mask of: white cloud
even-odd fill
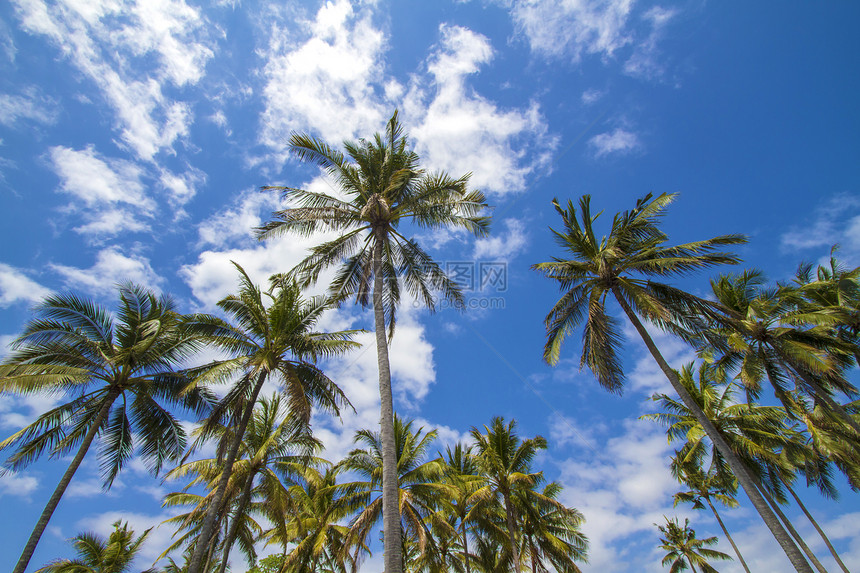
[[[175,525],[161,523],[178,513],[167,511],[153,515],[142,513],[134,513],[126,511],[110,511],[104,513],[83,517],[76,522],[76,532],[90,531],[107,538],[113,530],[113,524],[117,521],[128,522],[130,527],[138,536],[148,529],[152,529],[135,560],[136,567],[140,569],[154,562],[161,552],[176,540],[171,537],[175,531]],[[178,559],[177,554],[172,556]]]
[[[121,140],[143,159],[151,160],[161,150],[171,151],[176,140],[187,135],[192,119],[190,107],[185,103],[173,101],[163,95],[162,86],[167,81],[178,87],[197,82],[203,74],[205,63],[214,55],[206,40],[207,28],[197,9],[177,0],[150,0],[134,2],[131,6],[116,1],[84,2],[69,0],[49,4],[41,0],[27,1],[15,0],[15,7],[24,29],[30,33],[48,36],[82,73],[97,85],[115,113]]]
[[[440,29],[441,41],[428,60],[428,70],[433,77],[433,86],[425,86],[421,77],[414,76],[403,107],[406,119],[413,118],[418,126],[410,130],[416,141],[416,149],[430,170],[442,169],[456,177],[471,172],[470,184],[476,188],[500,195],[525,189],[526,177],[549,164],[551,152],[557,144],[557,139],[548,134],[548,128],[536,102],[524,109],[503,109],[475,92],[467,84],[466,79],[492,60],[493,50],[487,38],[464,27],[442,25]],[[525,148],[531,149],[531,155],[526,155]]]
[[[39,301],[51,293],[50,289],[46,288],[30,278],[22,271],[6,264],[0,262],[0,308],[5,308],[20,301],[33,303]]]
[[[643,14],[642,18],[650,23],[651,31],[647,38],[636,47],[634,52],[624,65],[624,71],[631,76],[652,79],[658,78],[664,74],[664,68],[658,57],[660,53],[657,45],[664,33],[665,28],[669,21],[677,15],[678,11],[655,6]]]
[[[600,134],[595,136],[589,140],[589,145],[594,149],[595,157],[601,157],[610,154],[618,153],[623,154],[635,150],[641,146],[637,135],[636,134],[621,128],[617,128],[613,131]]]
[[[146,190],[141,180],[144,174],[142,168],[126,160],[103,158],[91,145],[80,151],[56,145],[49,150],[53,167],[61,181],[59,190],[72,196],[75,200],[66,207],[67,212],[83,214],[84,223],[74,229],[83,235],[113,236],[123,231],[144,231],[148,227],[140,218],[152,218],[156,207],[155,202],[146,195]]]
[[[502,260],[509,261],[523,251],[527,244],[528,237],[523,220],[510,218],[503,221],[506,231],[497,235],[475,240],[474,259]]]
[[[363,5],[361,11],[355,11],[348,0],[339,0],[325,3],[312,21],[289,23],[289,27],[295,32],[302,31],[306,39],[297,43],[291,42],[292,35],[283,33],[285,22],[271,22],[271,43],[263,56],[266,62],[263,72],[267,82],[263,90],[266,106],[261,118],[261,142],[279,152],[283,152],[291,131],[310,132],[333,144],[379,131],[394,106],[383,102],[383,96],[374,88],[385,82],[382,53],[386,46],[383,33],[374,27],[371,20],[373,10]]]
[[[133,252],[129,255],[124,254],[120,248],[112,246],[103,249],[97,253],[95,264],[88,269],[84,269],[58,264],[50,264],[50,268],[62,276],[67,286],[98,294],[108,294],[113,292],[117,284],[128,281],[158,291],[165,282],[154,270],[146,257]]]
[[[781,235],[781,242],[783,249],[789,251],[810,251],[815,249],[813,254],[818,256],[820,264],[828,264],[830,247],[835,244],[839,244],[841,248],[836,255],[840,262],[853,267],[860,263],[860,198],[857,194],[841,193],[824,200],[812,209],[812,216]]]
[[[595,103],[601,99],[607,94],[605,90],[590,89],[583,92],[581,96],[581,101],[586,105],[590,105]]]
[[[188,202],[196,193],[196,186],[205,182],[206,178],[205,174],[200,170],[187,166],[185,172],[178,174],[172,172],[165,169],[160,170],[159,182],[168,193],[168,200],[170,204],[176,208]],[[176,220],[182,216],[175,216]],[[178,211],[177,214],[182,214],[182,211]]]
[[[0,474],[0,499],[5,495],[29,500],[30,496],[39,486],[39,480],[31,475],[23,475],[19,473],[10,471],[4,474]]]
[[[14,127],[22,120],[28,120],[44,124],[52,124],[57,118],[56,102],[47,98],[39,97],[34,90],[26,90],[23,95],[0,94],[0,124],[10,127]]]
[[[260,226],[270,218],[272,211],[278,209],[280,204],[277,194],[273,192],[261,192],[255,189],[250,189],[242,192],[231,208],[223,209],[199,225],[198,230],[201,245],[211,245],[218,248],[222,248],[234,243],[246,243],[254,239],[254,229]]]
[[[583,54],[600,54],[610,57],[620,48],[632,42],[631,34],[625,28],[634,0],[564,0],[560,2],[553,0],[514,0],[511,11],[515,24],[526,36],[533,51],[555,57],[566,56],[576,62],[580,60]]]

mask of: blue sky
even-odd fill
[[[608,218],[648,192],[681,192],[665,221],[665,231],[679,242],[738,232],[751,236],[740,255],[775,279],[788,277],[801,260],[821,261],[835,242],[845,262],[860,265],[860,37],[856,32],[860,6],[850,2],[761,4],[740,2],[614,0],[427,2],[199,2],[180,0],[14,0],[0,4],[0,198],[3,216],[0,262],[0,339],[4,345],[18,333],[33,304],[50,292],[74,290],[111,305],[114,283],[128,279],[174,295],[184,311],[209,310],[237,284],[230,260],[239,261],[258,282],[295,265],[315,240],[290,238],[258,244],[250,231],[279,206],[278,198],[257,189],[273,184],[328,190],[317,171],[290,158],[285,145],[292,131],[311,133],[334,144],[380,131],[396,107],[426,167],[471,174],[471,185],[486,192],[494,214],[492,236],[479,240],[455,233],[415,233],[443,265],[462,272],[505,269],[504,282],[490,282],[468,294],[474,308],[463,315],[445,309],[433,316],[404,302],[391,352],[398,412],[440,432],[442,446],[498,415],[517,419],[523,436],[544,435],[551,444],[538,466],[565,485],[564,501],[585,513],[591,545],[589,571],[660,571],[653,524],[666,515],[689,515],[700,533],[718,534],[712,518],[670,506],[675,486],[665,467],[670,449],[660,428],[636,418],[649,409],[648,396],[667,387],[628,328],[624,359],[629,381],[623,397],[605,394],[588,372],[578,372],[577,335],[569,341],[555,370],[542,363],[543,319],[559,293],[528,267],[558,254],[547,227],[559,225],[549,201],[589,195]],[[163,484],[134,463],[103,493],[94,458],[80,469],[34,556],[33,566],[70,552],[64,540],[85,528],[105,533],[120,515],[142,531],[169,516],[159,499],[181,484]],[[22,473],[0,477],[0,570],[10,569],[61,472],[62,462],[43,460]],[[314,423],[334,460],[350,449],[354,430],[376,425],[378,402],[374,347],[369,334],[364,349],[326,367],[357,408],[341,421],[319,418]],[[804,494],[850,567],[860,568],[860,502],[844,485],[838,504]],[[780,571],[789,566],[746,503],[724,515],[754,571]],[[53,398],[1,396],[0,433],[9,435],[50,405]],[[347,306],[326,318],[326,328],[371,327],[367,311]],[[689,351],[674,340],[656,337],[674,366],[692,358]],[[169,528],[155,529],[143,553],[151,561],[169,541]],[[704,295],[707,274],[681,283]],[[379,551],[361,571],[381,571]],[[823,544],[807,537],[823,559]]]

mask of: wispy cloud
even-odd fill
[[[810,253],[822,260],[826,259],[831,246],[839,244],[841,248],[836,257],[842,262],[853,265],[860,264],[860,195],[855,194],[841,193],[824,200],[812,209],[811,217],[781,235],[781,244],[785,251]]]
[[[35,89],[25,90],[22,95],[0,94],[0,124],[9,127],[18,126],[23,120],[27,120],[42,124],[53,124],[57,117],[57,103],[51,99],[38,95]]]
[[[137,253],[126,254],[118,247],[112,246],[103,249],[97,253],[94,265],[87,269],[51,263],[50,268],[62,276],[67,286],[102,295],[112,294],[117,284],[127,281],[153,289],[158,291],[165,283],[165,279],[157,274],[151,265],[149,259]]]
[[[641,145],[638,136],[634,133],[621,128],[617,128],[611,132],[602,133],[593,137],[589,140],[589,144],[593,149],[596,157],[600,157],[611,154],[626,154],[642,146]]]
[[[24,302],[31,303],[39,301],[51,293],[51,290],[43,286],[29,277],[21,270],[0,262],[0,307],[4,308],[18,302]]]
[[[523,221],[511,218],[503,220],[505,231],[490,237],[475,240],[474,259],[510,260],[523,251],[528,243],[528,236]]]
[[[632,76],[648,79],[655,79],[663,76],[665,69],[660,59],[659,41],[663,37],[665,29],[669,22],[677,15],[678,11],[655,6],[642,15],[642,19],[649,23],[651,27],[651,31],[647,38],[637,45],[634,52],[624,65],[624,72]]]

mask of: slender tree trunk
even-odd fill
[[[225,539],[220,568],[218,573],[226,573],[230,551],[237,535],[242,515],[244,512],[250,500],[253,486],[254,476],[252,471],[243,487],[243,490],[233,519],[231,523]]]
[[[809,559],[820,573],[828,573],[826,569],[817,558],[794,527],[789,519],[779,507],[779,505],[763,487],[759,488],[764,497],[773,508],[774,511],[784,523],[786,528]]]
[[[751,573],[750,570],[742,556],[741,553],[733,540],[726,527],[719,515],[715,507],[711,502],[710,498],[706,498],[707,502],[720,526],[724,534],[733,548],[746,573]]]
[[[88,431],[84,437],[78,451],[62,477],[54,492],[48,501],[29,538],[12,573],[24,573],[39,541],[51,517],[70,482],[85,456],[99,430],[109,413],[111,406],[120,393],[118,388],[112,387],[106,396],[105,401]]]
[[[782,481],[785,486],[803,512],[812,524],[823,540],[837,563],[843,571],[845,573],[850,573],[823,530],[818,524],[794,490],[783,480]]]
[[[207,512],[188,570],[189,573],[202,573],[202,562],[214,532],[218,510],[224,497],[231,473],[233,464],[236,457],[258,396],[266,377],[266,370],[261,370],[236,432],[233,442],[224,462],[224,466],[215,495]]]
[[[693,559],[688,557],[688,561],[693,572],[694,573],[698,573],[693,563]]]
[[[534,545],[531,536],[529,536],[529,546],[531,554],[532,573],[537,573],[537,566],[536,553],[534,549]]]
[[[756,487],[755,483],[749,475],[741,461],[725,441],[711,421],[704,413],[680,381],[677,374],[664,359],[642,323],[617,290],[613,287],[613,294],[628,318],[634,326],[654,359],[683,402],[702,426],[714,445],[724,457],[752,503],[798,573],[812,573],[812,569],[806,561]]]
[[[464,519],[462,522],[461,520],[461,525],[463,540],[464,556],[466,573],[471,573],[468,546],[468,539],[467,532]]]
[[[509,541],[511,545],[512,559],[513,560],[512,571],[516,572],[520,572],[520,556],[515,534],[516,529],[512,506],[510,500],[509,493],[505,491],[503,495],[505,507],[506,519],[509,531]]]
[[[403,573],[399,501],[398,497],[399,483],[397,468],[397,457],[394,430],[394,412],[387,338],[383,300],[383,288],[382,265],[384,236],[381,231],[376,231],[373,259],[374,285],[373,290],[373,305],[379,376],[379,386],[381,403],[380,422],[383,472],[382,483],[384,550],[384,573]]]

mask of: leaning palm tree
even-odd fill
[[[719,541],[715,536],[703,539],[698,539],[694,530],[689,527],[689,520],[685,518],[685,522],[682,527],[677,518],[670,519],[664,516],[667,524],[663,525],[654,524],[662,535],[660,548],[666,551],[666,555],[661,562],[663,566],[670,565],[670,573],[686,570],[688,564],[694,573],[697,573],[696,564],[700,567],[704,573],[718,573],[706,560],[731,560],[730,555],[708,548]]]
[[[589,195],[581,197],[578,209],[571,201],[563,209],[555,199],[553,205],[563,221],[564,231],[553,231],[557,241],[570,258],[555,257],[553,261],[537,264],[532,267],[557,282],[564,293],[546,317],[547,337],[543,356],[550,365],[558,362],[563,341],[584,320],[583,340],[580,366],[588,366],[602,386],[611,392],[621,392],[624,384],[623,369],[618,355],[622,339],[618,323],[606,310],[606,300],[611,294],[634,327],[659,367],[683,402],[693,411],[709,436],[724,455],[745,491],[797,571],[812,572],[741,464],[681,383],[678,376],[662,355],[639,317],[675,333],[691,337],[684,327],[694,326],[695,316],[679,314],[678,309],[714,312],[710,304],[678,289],[650,279],[682,275],[717,265],[738,263],[737,255],[718,251],[721,247],[745,243],[745,236],[729,235],[673,246],[667,246],[668,237],[659,229],[658,223],[676,194],[663,194],[654,198],[649,194],[637,202],[634,209],[618,214],[613,218],[609,235],[598,239],[593,225],[600,214],[592,215]]]
[[[189,319],[189,327],[212,346],[230,354],[231,358],[217,361],[188,371],[198,385],[232,381],[233,385],[205,422],[200,440],[204,440],[225,425],[232,427],[233,439],[219,442],[219,459],[223,457],[222,472],[203,521],[189,568],[191,573],[198,573],[217,526],[216,522],[231,477],[234,464],[260,392],[267,379],[280,385],[290,410],[301,421],[308,424],[313,405],[339,416],[340,407],[349,403],[341,389],[316,366],[316,360],[341,354],[358,344],[350,340],[356,331],[321,333],[312,330],[328,306],[328,301],[324,296],[305,300],[297,284],[282,275],[271,276],[269,290],[264,294],[239,265],[235,265],[240,275],[240,292],[220,300],[217,306],[235,322],[208,315],[196,315]]]
[[[389,121],[384,134],[377,134],[371,139],[343,143],[347,156],[312,136],[294,134],[290,140],[291,149],[300,160],[316,163],[330,176],[337,190],[337,196],[284,187],[263,187],[284,192],[282,196],[296,206],[274,213],[274,219],[259,229],[259,238],[266,238],[292,233],[309,236],[319,231],[334,231],[341,236],[312,248],[311,254],[295,268],[305,284],[316,281],[322,269],[337,265],[339,269],[330,291],[338,303],[352,298],[365,307],[372,306],[378,359],[381,412],[380,423],[384,456],[383,497],[386,540],[385,573],[402,573],[400,542],[392,543],[399,535],[394,417],[388,344],[394,332],[401,279],[409,294],[419,299],[432,311],[435,306],[433,291],[439,292],[456,307],[463,308],[463,299],[460,289],[416,241],[404,235],[400,226],[408,221],[422,229],[462,228],[480,236],[487,232],[489,219],[478,214],[486,207],[483,193],[467,190],[468,175],[455,179],[444,173],[427,173],[421,167],[395,112]]]
[[[135,285],[126,284],[119,287],[119,306],[115,314],[90,300],[70,294],[48,296],[35,310],[37,317],[27,323],[22,334],[12,344],[13,353],[0,365],[0,392],[35,393],[65,393],[67,400],[1,443],[0,448],[16,448],[5,465],[12,470],[23,468],[45,453],[57,458],[76,452],[35,526],[13,572],[23,573],[51,517],[66,489],[97,436],[102,439],[99,453],[105,486],[109,487],[125,463],[137,452],[146,460],[152,473],[158,473],[165,461],[181,456],[187,438],[180,422],[166,406],[171,404],[202,415],[211,403],[209,393],[199,388],[187,389],[187,378],[173,373],[173,369],[201,347],[199,340],[189,337],[171,299]]]
[[[673,476],[688,489],[676,493],[673,497],[675,507],[680,503],[690,503],[694,509],[704,509],[706,503],[712,512],[720,527],[733,549],[746,573],[750,573],[750,570],[717,510],[713,502],[717,501],[727,507],[735,508],[739,505],[735,497],[737,486],[734,477],[718,471],[716,467],[712,465],[706,472],[699,463],[679,463],[680,452],[676,452],[676,456],[672,458],[671,468]]]
[[[693,375],[693,364],[688,364],[680,371],[680,380],[732,451],[741,461],[742,467],[752,478],[759,492],[782,522],[785,528],[816,569],[825,573],[823,566],[779,507],[784,501],[782,476],[789,472],[781,458],[780,451],[795,450],[796,433],[785,425],[786,413],[781,408],[737,403],[733,399],[734,391],[721,370],[702,365],[698,372],[698,382]],[[682,464],[700,464],[709,450],[708,437],[698,420],[686,405],[664,394],[656,394],[652,399],[661,403],[661,412],[642,417],[656,420],[666,425],[669,439],[687,440],[677,457]],[[722,452],[711,447],[712,464],[721,474],[729,471]]]
[[[494,417],[489,426],[484,425],[484,432],[472,427],[471,436],[475,442],[476,464],[487,483],[475,495],[475,499],[495,499],[503,509],[512,559],[512,570],[519,571],[520,564],[519,540],[517,535],[519,520],[513,498],[517,489],[521,487],[532,487],[543,480],[542,472],[531,472],[531,464],[538,451],[547,447],[546,440],[540,436],[529,439],[521,440],[516,431],[516,421],[512,420],[506,425],[502,417]]]
[[[135,532],[128,527],[128,523],[118,521],[113,524],[114,530],[109,536],[107,540],[96,534],[87,532],[79,534],[72,539],[72,543],[79,556],[75,559],[58,559],[35,572],[38,573],[126,573],[131,571],[132,563],[149,533],[149,529],[139,536],[135,537]],[[151,569],[142,573],[154,573]]]

